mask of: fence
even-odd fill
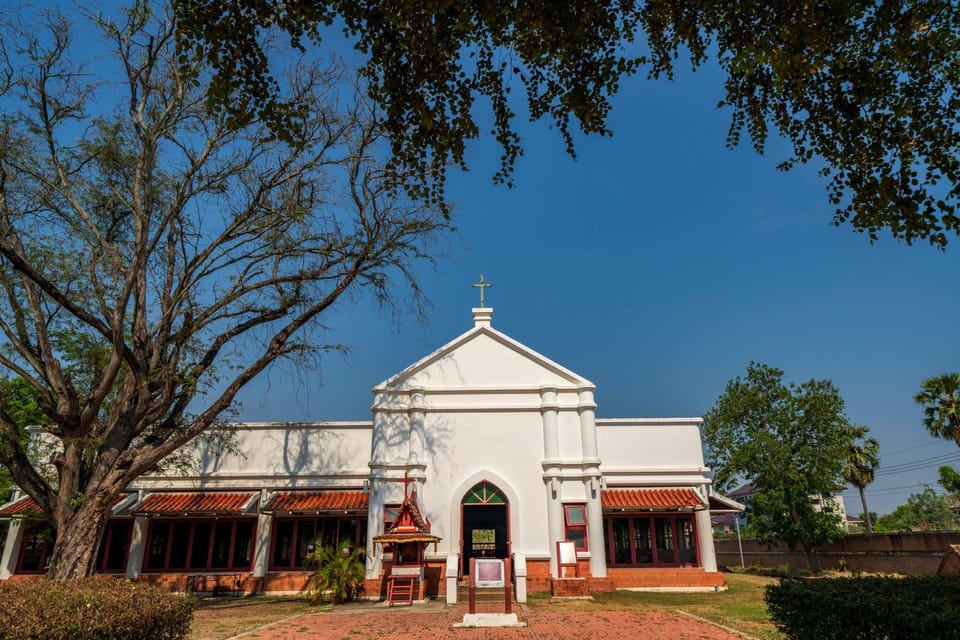
[[[827,570],[845,567],[852,571],[922,575],[935,574],[950,544],[960,544],[960,531],[940,532],[914,532],[893,534],[851,534],[840,540],[816,549],[823,569]],[[765,544],[752,539],[743,539],[742,544],[744,566],[757,565],[770,567],[788,565],[801,569],[808,569],[807,558],[801,548],[791,552],[783,543]],[[741,561],[737,539],[715,540],[718,566],[741,566]]]

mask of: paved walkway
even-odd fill
[[[502,640],[512,639],[561,640],[616,640],[632,637],[648,640],[742,640],[742,637],[714,625],[691,618],[680,613],[665,611],[538,611],[519,606],[518,615],[528,626],[521,628],[453,628],[453,624],[461,621],[467,609],[463,604],[449,607],[430,604],[388,609],[382,606],[340,607],[329,613],[302,615],[261,628],[238,637],[247,640],[285,640],[318,639],[345,640]]]

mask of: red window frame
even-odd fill
[[[367,517],[363,514],[348,516],[321,516],[274,518],[272,528],[269,561],[270,571],[301,571],[313,569],[305,564],[297,564],[297,552],[301,543],[300,539],[300,524],[307,522],[312,523],[312,540],[319,538],[326,544],[332,543],[336,545],[341,544],[340,535],[341,523],[345,521],[352,521],[356,523],[352,542],[355,548],[362,548],[366,541]],[[277,562],[276,547],[280,542],[278,531],[280,524],[292,523],[292,530],[289,549],[289,563]],[[333,535],[327,535],[332,529]]]
[[[49,525],[45,522],[33,520],[21,522],[22,531],[16,567],[16,574],[33,575],[40,575],[46,573],[47,560],[52,553],[55,536],[51,532]],[[28,536],[42,537],[37,569],[22,569],[28,540]]]
[[[250,518],[188,519],[184,518],[158,518],[151,519],[147,535],[142,567],[144,573],[182,572],[186,573],[201,571],[208,573],[246,571],[251,570],[253,559],[257,524],[256,519]],[[231,525],[226,565],[218,567],[212,566],[216,539],[217,524],[227,524]],[[171,568],[170,563],[174,540],[173,529],[177,526],[189,526],[186,549],[184,551],[184,566]],[[193,566],[193,560],[197,555],[194,548],[198,525],[209,525],[206,553],[206,560],[202,566]],[[166,525],[166,539],[163,545],[164,560],[162,566],[149,566],[152,558],[151,549],[156,531],[159,525]],[[237,550],[237,529],[240,524],[251,524],[245,563],[234,563],[234,556]]]
[[[697,545],[697,535],[696,522],[693,515],[670,515],[662,513],[628,513],[606,514],[604,520],[606,563],[608,567],[700,566],[699,549]],[[630,555],[630,562],[616,562],[615,538],[613,528],[614,520],[626,520],[628,524],[628,535]],[[638,562],[636,551],[638,530],[635,525],[638,520],[647,522],[646,529],[649,537],[651,562]],[[683,523],[687,524],[694,558],[686,559],[681,557],[681,545],[685,533]],[[673,559],[664,561],[660,556],[660,540],[672,550]],[[658,537],[657,520],[669,520],[669,531],[664,529]]]
[[[572,503],[570,504],[564,504],[564,540],[575,542],[575,548],[577,552],[589,550],[589,546],[587,530],[587,512],[585,503]],[[578,509],[581,516],[574,515]]]
[[[95,570],[96,573],[113,574],[125,573],[129,554],[129,545],[133,529],[133,519],[113,519],[109,520],[98,552]],[[122,545],[122,553],[123,557],[122,564],[119,568],[108,568],[111,552],[116,549],[116,545]],[[123,526],[127,528],[126,532],[121,531]]]

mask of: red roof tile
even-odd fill
[[[24,497],[0,509],[0,517],[24,516],[31,515],[39,515],[40,511],[39,507],[32,497]]]
[[[693,489],[686,488],[680,489],[675,488],[671,489],[621,489],[603,490],[601,496],[603,509],[644,510],[673,509],[697,507],[703,506],[703,502],[699,496]]]
[[[369,497],[367,493],[359,491],[325,491],[323,492],[283,492],[275,494],[264,508],[265,512],[284,512],[288,513],[334,511],[364,511],[368,510]]]
[[[133,513],[145,515],[206,515],[210,514],[223,515],[241,515],[244,511],[244,507],[257,494],[251,493],[235,493],[206,492],[202,493],[158,493],[148,495],[141,504],[132,509]]]
[[[32,497],[26,496],[12,503],[0,508],[0,518],[21,517],[40,515],[41,511],[38,505]],[[126,498],[128,494],[120,494],[114,504],[115,507]]]

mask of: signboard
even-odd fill
[[[487,588],[504,587],[504,568],[503,561],[499,559],[487,559],[477,558],[474,565],[475,575],[475,586],[482,588]]]
[[[576,565],[577,561],[575,543],[573,542],[559,542],[558,546],[560,557],[560,565]]]

